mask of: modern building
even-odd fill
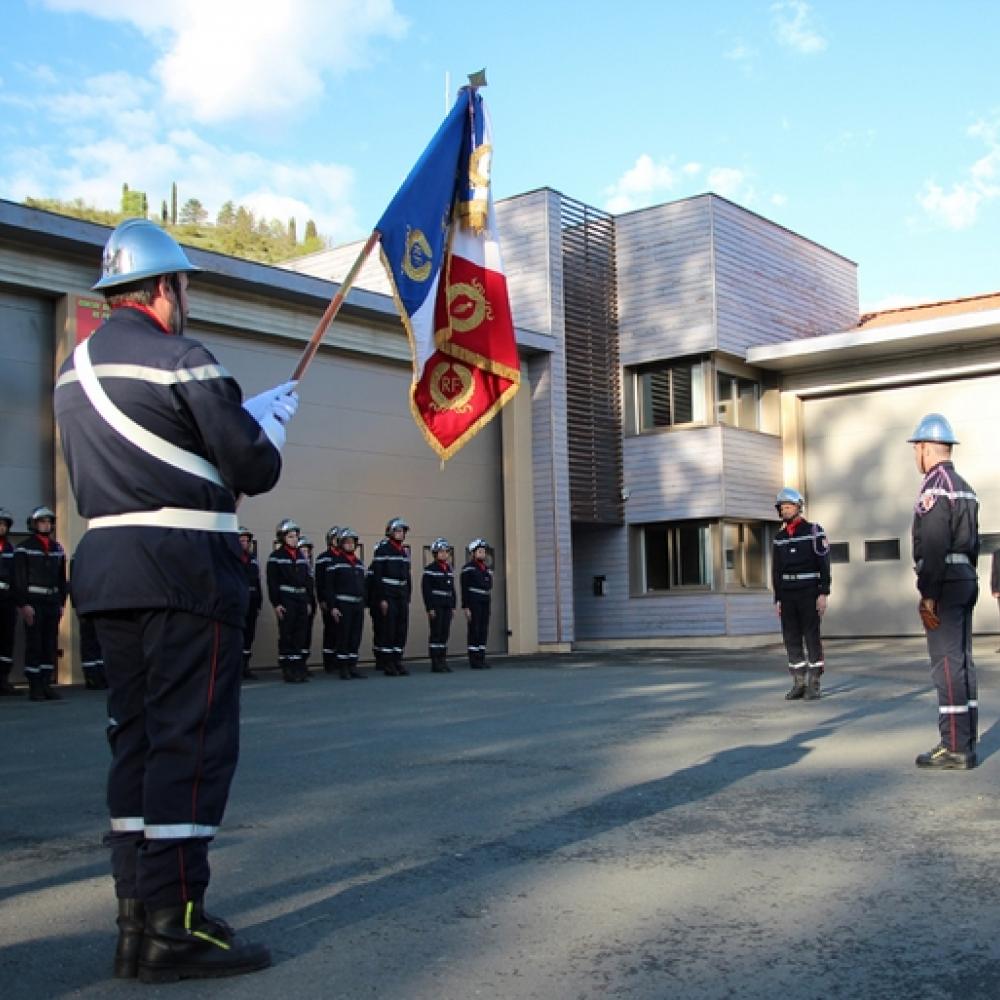
[[[948,413],[963,441],[958,461],[983,498],[983,531],[1000,531],[989,519],[1000,480],[989,464],[1000,366],[1000,296],[860,319],[854,263],[712,193],[614,217],[545,188],[501,202],[496,206],[523,370],[522,389],[496,420],[442,469],[409,415],[410,351],[378,261],[368,262],[301,388],[302,406],[290,429],[281,484],[270,495],[245,501],[239,511],[266,556],[277,520],[292,515],[320,545],[328,526],[351,524],[369,552],[392,515],[408,518],[416,567],[432,539],[444,533],[459,548],[479,534],[493,542],[497,580],[490,650],[517,653],[592,644],[775,640],[776,625],[767,584],[774,495],[783,483],[800,487],[837,545],[830,635],[915,634],[907,532],[918,479],[905,437],[927,409]],[[0,502],[21,520],[36,503],[55,503],[61,540],[71,552],[83,529],[71,501],[52,422],[51,395],[56,369],[76,341],[100,322],[101,302],[91,293],[107,229],[0,200]],[[204,272],[193,285],[191,327],[251,394],[285,380],[357,250],[348,246],[301,260],[294,271],[192,250]],[[273,663],[276,631],[265,612],[254,662]],[[415,607],[409,653],[423,656],[427,628]],[[977,625],[994,628],[992,602],[982,602]],[[67,616],[62,645],[74,650],[73,616]],[[465,645],[460,625],[453,636],[454,653]]]

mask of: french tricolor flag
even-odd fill
[[[410,342],[413,362],[411,410],[428,443],[446,461],[488,422],[518,389],[520,377],[517,347],[499,245],[490,181],[492,142],[489,114],[475,86],[461,89],[457,101],[377,225],[383,259]]]

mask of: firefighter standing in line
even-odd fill
[[[310,539],[303,534],[299,537],[298,549],[306,558],[310,577],[310,581],[308,597],[309,611],[304,645],[302,650],[303,662],[309,675],[308,665],[314,633],[314,625],[317,608],[317,596],[314,557],[314,546]]]
[[[274,608],[279,628],[278,659],[284,681],[288,683],[303,683],[310,679],[303,651],[306,647],[312,579],[307,558],[298,547],[300,527],[291,519],[283,519],[276,528],[277,547],[268,556],[266,573],[269,600]]]
[[[31,534],[14,549],[14,599],[25,627],[25,672],[32,701],[57,700],[61,697],[52,687],[58,655],[58,633],[67,595],[66,553],[53,535],[56,514],[45,505],[34,509],[27,519],[27,528]]]
[[[467,547],[470,557],[460,573],[462,604],[467,620],[467,650],[471,669],[490,669],[486,657],[493,578],[493,570],[487,565],[488,542],[482,538],[474,538]]]
[[[456,604],[454,573],[450,559],[451,547],[446,539],[439,537],[431,544],[432,562],[424,569],[421,583],[422,595],[429,622],[428,650],[433,672],[445,673],[452,672],[447,663],[447,652],[451,626]]]
[[[254,548],[254,537],[249,528],[239,527],[240,556],[249,592],[249,602],[243,626],[242,678],[246,680],[255,680],[257,676],[250,664],[258,617],[262,604],[262,596],[260,567]]]
[[[925,415],[908,441],[913,444],[916,465],[923,478],[915,506],[912,527],[912,547],[920,599],[918,610],[925,629],[933,679],[938,694],[940,742],[933,749],[916,757],[916,764],[919,768],[964,770],[975,767],[978,717],[977,677],[972,650],[972,617],[978,594],[977,564],[979,545],[978,500],[972,487],[957,473],[951,460],[952,447],[958,442],[948,421],[938,413]]]
[[[326,572],[318,582],[321,598],[326,603],[335,629],[336,643],[335,659],[341,679],[363,679],[365,675],[358,670],[358,659],[363,627],[367,572],[356,553],[359,537],[351,528],[345,527],[339,531],[336,553],[327,564]]]
[[[0,508],[0,696],[17,696],[23,693],[10,682],[10,677],[13,667],[13,653],[17,615],[17,609],[13,592],[14,577],[13,568],[13,545],[8,536],[14,522],[11,513],[4,508]]]
[[[322,650],[324,671],[331,675],[337,667],[337,622],[332,613],[332,608],[327,598],[327,586],[326,575],[333,561],[339,553],[339,539],[340,527],[335,525],[326,532],[327,547],[316,559],[314,568],[316,591],[322,622]],[[343,669],[339,675],[345,680]],[[349,671],[346,679],[350,678]]]
[[[238,384],[200,343],[184,334],[188,309],[188,273],[197,270],[171,236],[147,220],[129,219],[114,229],[104,249],[101,280],[95,285],[111,305],[111,317],[65,361],[55,388],[55,412],[78,511],[90,522],[74,556],[73,599],[81,614],[93,615],[110,683],[108,736],[113,756],[108,782],[112,863],[119,908],[114,976],[154,983],[251,972],[271,964],[268,948],[242,940],[225,922],[206,914],[203,900],[210,878],[208,847],[222,821],[238,756],[242,628],[249,596],[239,554],[236,496],[264,493],[278,482],[286,424],[298,406],[292,382],[244,401]]]
[[[403,519],[396,517],[387,522],[384,539],[376,546],[368,572],[368,595],[373,624],[373,641],[376,666],[388,676],[405,676],[410,673],[402,662],[407,636],[412,583],[410,554],[404,543],[409,526]]]
[[[772,560],[772,584],[777,611],[780,617],[792,686],[785,696],[787,700],[805,699],[812,700],[820,697],[820,681],[825,665],[820,629],[821,619],[826,610],[831,583],[828,539],[821,526],[808,522],[803,516],[804,501],[799,491],[785,487],[777,494],[775,506],[783,526],[774,538]]]

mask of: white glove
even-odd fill
[[[285,443],[286,435],[285,425],[297,411],[299,399],[295,391],[296,382],[290,381],[256,396],[244,402],[243,406],[257,421],[274,447],[280,451]]]
[[[283,422],[287,422],[296,411],[298,404],[298,398],[295,392],[297,381],[289,381],[277,387],[271,389],[244,401],[243,408],[248,412],[260,423],[267,414],[274,413]],[[275,413],[275,405],[280,399],[282,403],[282,411],[290,408],[285,416]]]

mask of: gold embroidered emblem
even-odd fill
[[[402,264],[403,270],[407,277],[414,281],[421,282],[425,281],[430,277],[433,263],[433,254],[427,238],[421,230],[408,228]]]
[[[470,185],[474,187],[487,187],[489,183],[491,166],[492,144],[482,144],[474,150],[470,156],[469,165],[469,177]]]
[[[473,376],[470,369],[453,361],[442,361],[434,367],[429,380],[429,390],[432,398],[431,409],[437,412],[451,411],[465,414],[471,410],[470,402],[475,390]]]
[[[452,328],[455,332],[464,333],[474,329],[481,325],[486,318],[493,320],[493,311],[486,297],[485,288],[477,278],[471,281],[456,283],[448,287],[448,305]]]

